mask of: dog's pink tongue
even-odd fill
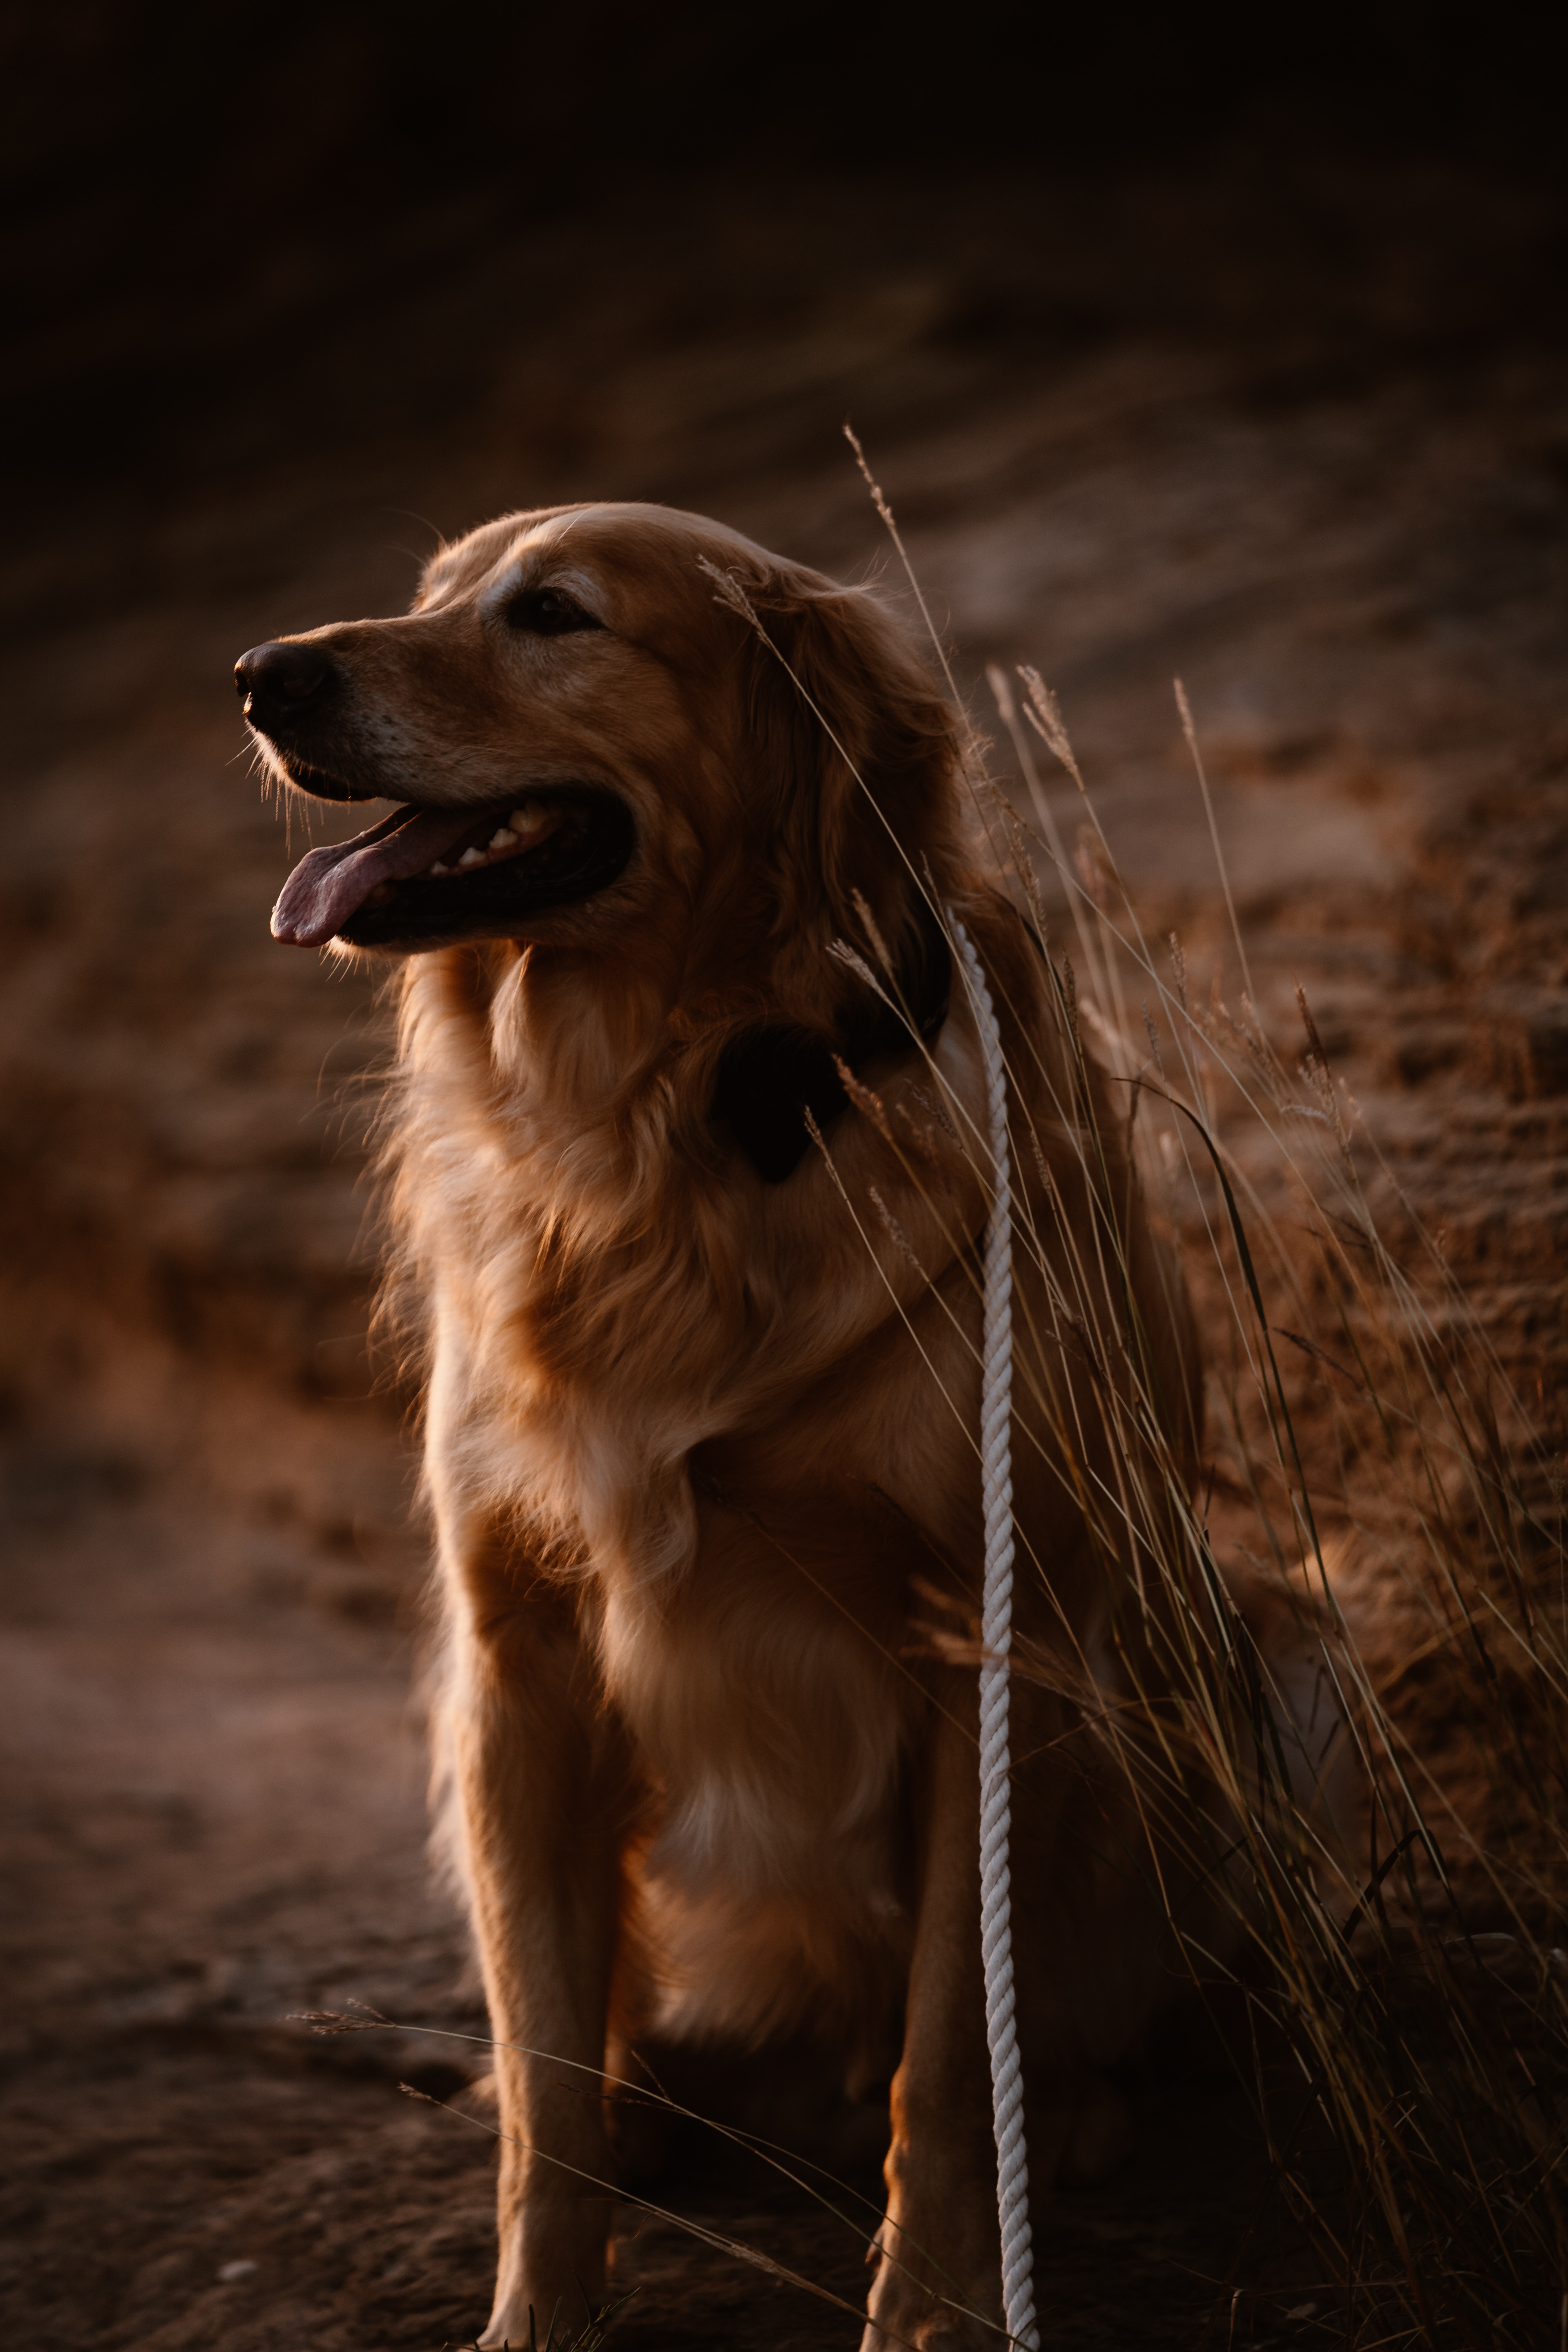
[[[271,932],[279,941],[307,947],[319,946],[335,935],[380,883],[420,874],[472,829],[483,812],[468,809],[395,810],[385,820],[348,842],[313,849],[294,867],[272,912]]]

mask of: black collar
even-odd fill
[[[907,1051],[913,1036],[928,1045],[940,1034],[949,1009],[952,961],[945,933],[922,897],[917,939],[898,970],[889,1004],[869,988],[837,1038],[793,1027],[771,1026],[743,1031],[723,1050],[710,1106],[711,1116],[725,1122],[764,1182],[778,1183],[793,1173],[809,1145],[805,1112],[809,1109],[823,1131],[846,1109],[848,1099],[834,1062],[836,1055],[853,1069],[876,1056]],[[895,1004],[908,1007],[908,1021]]]

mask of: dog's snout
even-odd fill
[[[245,653],[234,667],[237,688],[246,716],[265,732],[270,721],[294,721],[317,716],[339,683],[339,667],[323,646],[304,643],[283,641],[267,643]]]

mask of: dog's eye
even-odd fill
[[[604,624],[560,589],[542,588],[521,590],[508,604],[505,615],[509,625],[514,630],[544,635],[554,635],[574,632],[603,629]]]

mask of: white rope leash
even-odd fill
[[[980,1717],[982,1945],[997,2161],[1004,2311],[1008,2335],[1028,2352],[1037,2352],[1021,2066],[1016,2030],[1010,1895],[1010,1829],[1009,1667],[1014,1552],[1010,1432],[1012,1371],[1010,1178],[1004,1057],[993,1004],[977,953],[961,924],[949,909],[949,919],[966,970],[984,1058],[994,1192],[984,1243],[983,1370],[981,1422],[984,1538]]]

